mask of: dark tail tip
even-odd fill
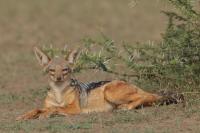
[[[185,103],[185,99],[183,94],[178,92],[170,91],[162,90],[157,93],[161,96],[163,97],[160,99],[158,104],[161,105],[167,105],[172,104]]]

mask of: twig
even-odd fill
[[[182,94],[200,94],[200,92],[182,92]]]
[[[161,76],[162,75],[157,75],[153,73],[144,73],[140,74],[136,73],[134,74],[120,73],[112,70],[106,69],[108,70],[104,70],[100,68],[97,66],[90,66],[88,67],[84,67],[81,69],[86,70],[94,69],[109,73],[119,76],[128,77],[135,77],[140,78],[141,76],[145,76],[145,75],[157,77],[157,78],[162,79],[174,80],[174,78]]]

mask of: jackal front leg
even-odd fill
[[[35,109],[33,110],[32,110],[24,114],[17,117],[16,120],[24,120],[33,119],[37,119],[40,115],[41,114],[45,112],[45,110],[43,109]]]
[[[58,107],[50,108],[44,112],[45,113],[40,114],[39,118],[47,118],[53,115],[64,115],[62,116],[74,115],[79,114],[81,112],[80,108],[73,106],[70,106],[66,107]]]
[[[50,107],[52,108],[37,109],[32,110],[24,114],[19,116],[19,117],[16,118],[16,120],[24,120],[35,119],[39,118],[40,119],[47,118],[54,114],[56,114],[56,113],[59,108],[55,107]]]

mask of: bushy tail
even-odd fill
[[[160,91],[159,90],[158,95],[162,96],[161,100],[160,98],[159,101],[156,103],[159,105],[167,105],[172,104],[185,103],[185,99],[183,94],[181,93],[169,91],[164,90]]]

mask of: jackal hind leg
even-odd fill
[[[130,110],[138,107],[139,106],[143,105],[146,106],[150,106],[161,98],[160,96],[153,94],[146,93],[148,94],[144,94],[142,95],[138,94],[132,95],[132,96],[128,98],[128,99],[132,100],[128,103],[122,104],[118,106],[119,109]]]
[[[126,99],[127,100],[131,100],[129,102],[122,104],[121,104],[116,108],[120,109],[125,110],[130,110],[135,108],[143,104],[144,100],[142,97],[138,96],[134,96],[134,97]]]
[[[105,100],[117,106],[118,108],[123,109],[129,109],[127,110],[133,109],[139,106],[144,105],[151,105],[155,102],[159,100],[161,97],[157,95],[146,92],[137,87],[133,86],[121,81],[118,81],[111,84],[108,84],[105,88],[104,92],[105,98]]]
[[[120,97],[113,97],[108,99],[112,99],[112,103],[116,104],[118,109],[129,110],[136,108],[143,105],[146,106],[150,106],[161,98],[160,96],[148,93],[144,93],[140,94],[136,93],[134,93]]]

